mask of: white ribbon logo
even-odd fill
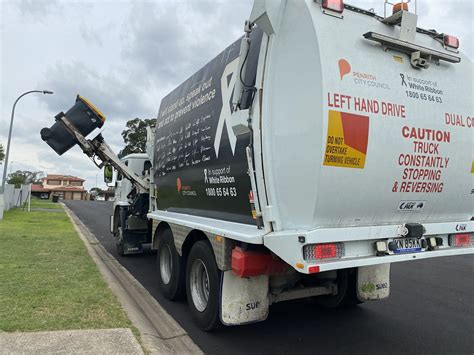
[[[220,144],[224,127],[224,122],[226,123],[226,127],[232,152],[233,156],[234,155],[237,139],[232,129],[231,117],[232,113],[231,108],[231,103],[232,95],[237,77],[236,72],[238,68],[239,58],[237,58],[229,63],[226,67],[221,78],[222,107],[222,108],[218,122],[214,145],[216,157],[218,157]],[[230,80],[227,79],[231,76]]]

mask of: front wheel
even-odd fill
[[[207,241],[199,241],[192,246],[187,263],[186,276],[186,289],[189,307],[192,315],[195,321],[202,330],[209,331],[214,330],[220,325],[219,314],[220,276],[220,272],[217,266],[212,248]]]
[[[124,250],[123,239],[123,232],[119,218],[114,218],[114,235],[116,246],[117,253],[121,256],[125,256]]]

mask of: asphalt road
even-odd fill
[[[201,332],[193,323],[186,302],[171,303],[160,295],[156,283],[156,255],[148,248],[142,256],[118,257],[113,238],[109,231],[109,215],[112,210],[112,204],[107,202],[65,201],[68,205],[111,254],[115,256],[178,322],[205,353],[212,354],[319,354],[382,354],[420,353],[439,354],[474,354],[474,259],[473,255],[416,261],[392,265],[391,284],[391,296],[387,300],[362,304],[354,309],[330,311],[319,308],[308,300],[289,301],[271,306],[269,318],[264,322],[238,327],[226,327],[214,333]]]

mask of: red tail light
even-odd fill
[[[344,4],[343,0],[323,0],[322,5],[323,8],[326,9],[340,13],[342,13],[344,10]]]
[[[323,244],[309,244],[304,246],[303,250],[304,254],[304,258],[307,260],[319,260],[339,258],[344,255],[344,243],[325,243]]]
[[[323,244],[315,246],[314,251],[316,259],[324,259],[333,258],[337,257],[337,246],[334,244]]]
[[[463,247],[470,246],[471,244],[470,234],[466,233],[461,233],[463,234],[458,234],[450,235],[449,238],[449,244],[450,246],[459,247]]]
[[[459,48],[459,39],[456,37],[448,35],[444,35],[444,42],[445,46],[457,49]]]

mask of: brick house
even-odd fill
[[[48,174],[46,177],[42,178],[42,185],[32,185],[32,195],[42,198],[50,198],[54,194],[65,200],[84,200],[87,192],[83,187],[84,181],[86,180],[70,175],[64,175]]]

